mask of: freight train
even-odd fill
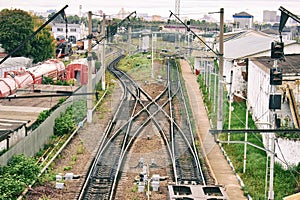
[[[58,80],[65,81],[78,78],[77,82],[83,85],[87,83],[87,68],[88,70],[87,64],[81,61],[74,61],[73,63],[66,66],[63,62],[57,59],[50,59],[31,67],[26,69],[25,67],[17,70],[4,71],[4,76],[0,78],[0,97],[6,97],[10,95],[15,94],[19,88],[24,88],[30,85],[35,84],[42,84],[43,77],[48,77],[54,80],[54,81]],[[76,77],[74,74],[79,74],[81,75]]]

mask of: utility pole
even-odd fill
[[[103,40],[102,49],[101,66],[101,70],[102,76],[101,81],[102,79],[102,90],[105,90],[106,89],[105,70],[106,72],[105,61],[105,37]],[[105,36],[105,25],[106,23],[105,14],[103,13],[102,31],[102,35]]]
[[[219,44],[219,61],[218,86],[218,106],[217,125],[217,129],[221,130],[222,128],[223,130],[223,116],[222,118],[223,110],[223,69],[224,62],[223,58],[224,50],[223,44],[224,46],[224,8],[221,8],[220,11],[220,25]]]
[[[275,144],[274,140],[275,134],[273,133],[272,132],[269,136],[269,145],[270,143],[269,149],[271,153],[270,154],[270,162],[269,181],[269,185],[268,200],[274,200],[274,191],[273,187],[274,179],[274,171],[275,153]],[[270,123],[271,128],[275,129],[274,122],[274,117],[275,109],[273,109],[271,110]],[[276,87],[272,82],[270,90],[272,94],[276,92]],[[276,59],[275,58],[273,66],[276,70],[278,66],[278,60]],[[270,78],[271,80],[271,75]]]
[[[180,50],[180,41],[179,36],[180,38],[179,28],[177,24],[176,25],[175,40],[175,47],[178,47],[179,52]],[[179,16],[178,17],[179,19],[180,15],[180,0],[175,0],[175,15]]]
[[[100,41],[101,39],[102,34],[101,36],[102,31],[101,33],[101,28],[100,23],[101,25],[100,20],[97,25],[97,32],[98,30],[97,40]],[[99,44],[98,43],[97,53],[97,57],[99,62],[100,62],[101,54],[101,49]],[[96,72],[96,68],[95,66],[95,70]],[[101,71],[101,68],[100,69]]]
[[[231,70],[230,78],[229,95],[229,112],[228,127],[229,131],[231,127],[231,120],[233,109],[232,105],[233,99],[232,90],[233,74],[233,70]],[[228,142],[230,142],[230,132],[228,132]]]
[[[92,93],[92,52],[91,54],[92,46],[92,13],[90,10],[88,13],[88,55],[87,59],[88,63],[88,78],[87,89],[87,93]],[[90,123],[92,122],[92,95],[87,95],[87,122]]]
[[[128,26],[128,55],[130,56],[131,52],[131,48],[130,50],[131,44],[131,36],[132,28],[130,24]]]
[[[244,146],[244,156],[243,169],[243,173],[247,172],[246,171],[246,164],[247,154],[247,150],[248,134],[249,133],[245,132],[245,136],[244,141],[245,141]],[[248,100],[249,99],[245,99],[246,103],[246,119],[245,128],[247,131],[248,127],[249,115],[249,109]],[[248,98],[248,94],[247,97]]]
[[[152,68],[151,72],[152,70],[151,77],[152,78],[154,78],[154,62],[155,52],[156,38],[156,33],[152,33],[152,54],[151,58],[152,64]]]
[[[270,149],[271,153],[270,154],[270,176],[269,185],[268,200],[274,200],[274,191],[273,186],[274,178],[273,180],[274,176],[274,170],[275,154],[275,145],[274,138],[275,140],[274,136],[275,137],[274,133],[271,133],[270,136],[270,146],[271,144]]]

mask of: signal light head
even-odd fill
[[[272,42],[271,45],[271,58],[279,59],[283,59],[284,55],[284,44],[283,42],[279,42],[275,41],[276,42]]]

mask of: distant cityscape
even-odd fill
[[[277,11],[268,10],[264,10],[263,13],[263,17],[262,21],[259,21],[250,13],[242,11],[239,13],[232,13],[232,19],[225,19],[225,23],[235,23],[235,18],[240,15],[244,15],[248,17],[245,18],[251,18],[253,24],[254,23],[263,23],[261,24],[271,23],[269,24],[279,23],[280,19],[280,15],[277,14]],[[137,12],[137,17],[141,18],[146,21],[167,21],[169,17],[165,17],[158,15],[150,15],[147,13],[141,13]],[[119,12],[116,14],[106,14],[106,15],[108,19],[117,18],[122,19],[127,16],[130,12],[131,11],[128,11],[123,8],[121,8]],[[45,12],[40,12],[32,10],[28,11],[31,13],[34,13],[39,16],[48,17],[48,15],[54,12],[57,12],[57,10],[50,9],[52,10],[48,10]],[[194,20],[204,20],[208,22],[215,22],[219,21],[212,16],[213,15],[208,15],[206,14],[202,16],[201,16],[197,19]],[[77,14],[71,13],[73,14],[66,14],[69,15],[77,15],[80,17],[87,17],[87,12],[82,12],[82,7],[79,7],[78,12]],[[98,14],[98,17],[102,16],[105,12],[101,10],[93,11],[95,15],[96,18]],[[290,18],[287,23],[287,25],[293,25],[297,24],[297,22]],[[188,17],[181,17],[184,19],[188,19]]]

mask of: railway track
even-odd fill
[[[114,199],[126,157],[132,146],[143,130],[151,123],[156,127],[165,145],[166,151],[169,157],[171,164],[172,179],[175,184],[196,184],[207,185],[203,174],[201,165],[194,142],[194,137],[192,131],[186,104],[182,89],[178,67],[175,63],[168,62],[167,66],[168,70],[167,81],[164,89],[157,97],[153,98],[131,78],[125,73],[116,68],[118,61],[123,57],[120,57],[110,64],[108,70],[118,78],[123,88],[123,94],[118,108],[113,118],[108,125],[93,163],[91,166],[84,185],[78,199]]]

